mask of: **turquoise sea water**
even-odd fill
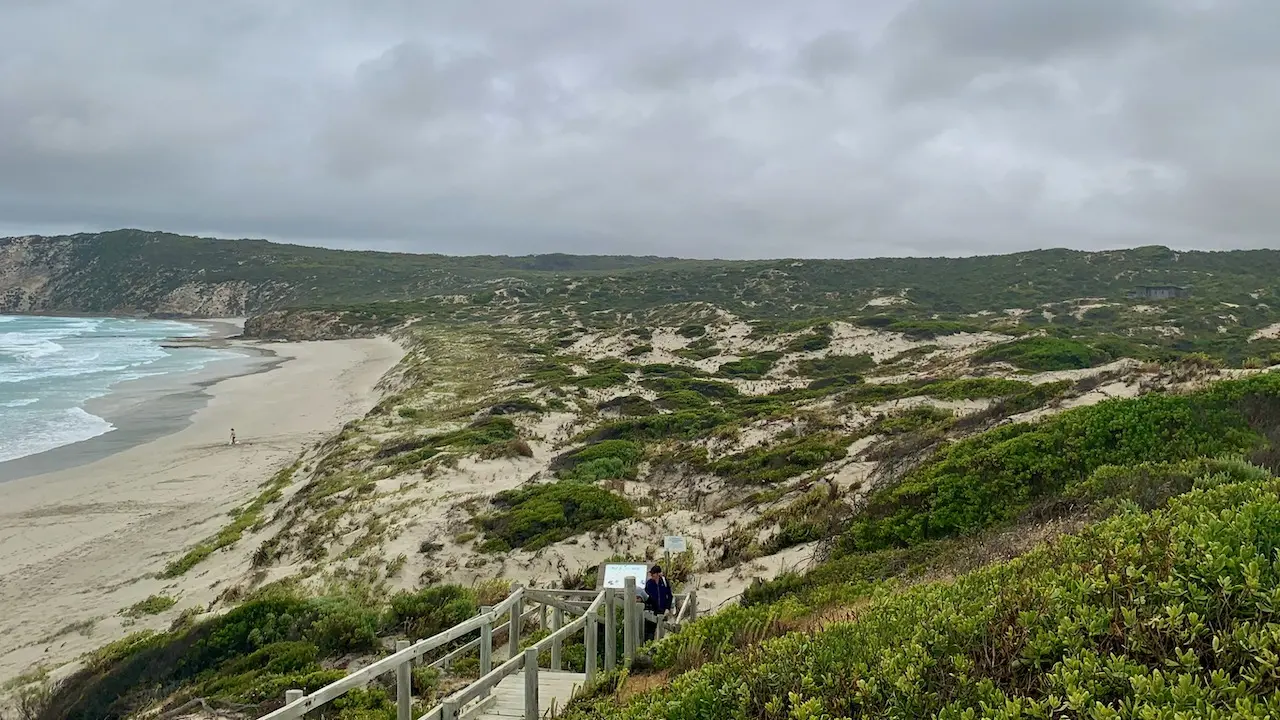
[[[226,352],[196,348],[166,349],[159,346],[164,339],[176,337],[199,337],[208,333],[203,327],[183,322],[133,319],[0,316],[0,461],[11,460],[99,436],[114,429],[110,422],[83,409],[87,401],[105,395],[119,383],[153,376],[194,371],[211,362],[232,356]]]

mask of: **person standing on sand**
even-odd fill
[[[237,442],[236,438],[236,434],[234,428],[231,428],[230,433],[230,445],[236,445]]]

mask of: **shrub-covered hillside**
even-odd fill
[[[1112,517],[1014,560],[967,573],[953,580],[895,590],[892,583],[845,583],[837,601],[849,607],[846,620],[804,623],[816,609],[791,600],[708,618],[651,649],[654,658],[671,673],[692,656],[736,642],[744,644],[660,687],[622,702],[581,703],[573,717],[708,719],[927,718],[1275,718],[1280,712],[1280,566],[1280,481],[1259,470],[1232,466],[1197,477],[1188,492],[1149,512],[1129,502]],[[771,624],[797,628],[757,645],[751,644],[752,634]]]
[[[831,541],[826,558],[806,572],[790,572],[748,589],[740,604],[698,621],[681,633],[647,649],[655,671],[635,672],[576,705],[575,718],[797,718],[1276,717],[1280,704],[1280,482],[1268,470],[1241,460],[1211,460],[1222,453],[1246,454],[1274,469],[1272,446],[1280,426],[1280,375],[1262,375],[1182,396],[1155,395],[1074,410],[1034,424],[1007,426],[952,444],[891,488],[871,496],[867,511]]]

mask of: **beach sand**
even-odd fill
[[[0,482],[0,683],[39,664],[54,669],[93,649],[141,628],[164,629],[162,618],[126,619],[118,613],[155,593],[178,598],[176,609],[207,605],[216,594],[210,574],[193,572],[172,581],[153,577],[169,562],[226,525],[228,511],[253,497],[264,480],[294,461],[303,450],[337,431],[346,421],[365,414],[379,399],[374,385],[402,357],[402,349],[388,338],[339,341],[258,344],[231,341],[249,354],[241,361],[230,361],[235,377],[209,378],[182,388],[156,386],[122,394],[115,402],[119,417],[106,416],[121,430],[104,437],[127,436],[97,457],[75,456],[75,447],[49,453],[48,472]],[[189,401],[176,432],[156,433],[157,415],[170,423],[178,395]],[[236,428],[239,444],[229,445],[231,427]],[[132,427],[136,444],[127,447]]]

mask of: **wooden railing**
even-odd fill
[[[642,641],[645,620],[655,623],[655,640],[697,616],[696,594],[692,592],[675,595],[677,612],[673,622],[645,611],[637,598],[635,580],[629,577],[624,588],[587,591],[517,588],[499,604],[481,609],[479,614],[439,634],[417,642],[398,641],[395,653],[305,696],[301,690],[287,690],[284,706],[259,720],[295,720],[354,689],[362,688],[380,676],[395,672],[397,696],[397,720],[412,720],[412,668],[416,662],[443,669],[474,652],[478,653],[480,678],[445,698],[417,720],[465,720],[480,714],[492,699],[491,692],[504,679],[520,671],[524,674],[524,709],[527,720],[535,720],[541,716],[538,677],[538,657],[548,650],[550,671],[561,671],[563,643],[581,631],[585,648],[585,690],[591,687],[600,671],[614,671],[619,659],[616,645],[618,605],[623,609],[623,664],[631,664]],[[522,651],[521,640],[536,619],[538,627],[551,633]],[[506,631],[505,661],[493,667],[493,636]],[[441,656],[424,662],[426,655],[475,633],[476,637]],[[605,648],[597,648],[597,635],[603,622]],[[603,668],[597,667],[600,654],[603,658]],[[566,624],[567,616],[578,616]]]

